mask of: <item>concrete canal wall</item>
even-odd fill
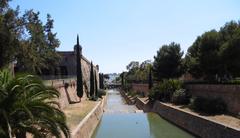
[[[104,97],[101,102],[99,102],[91,112],[81,121],[72,133],[72,138],[91,138],[92,135],[98,124],[102,117],[104,110],[104,108],[107,102],[107,96],[104,96]]]
[[[120,90],[119,89],[120,93],[125,100],[127,104],[132,105],[136,104],[135,103],[136,97],[132,97],[127,95],[126,94],[123,90]]]
[[[218,85],[210,84],[188,84],[184,86],[189,92],[192,96],[201,96],[207,98],[220,98],[227,104],[227,108],[228,112],[232,114],[239,115],[240,113],[240,85],[224,85],[216,84]],[[139,84],[133,83],[132,85],[132,89],[137,92],[143,92],[146,97],[149,93],[148,84]]]
[[[180,127],[197,136],[205,138],[239,138],[240,136],[240,128],[236,128],[224,125],[214,121],[202,116],[176,108],[160,102],[159,101],[155,102],[152,108],[145,102],[138,98],[137,98],[136,102],[136,106],[140,109],[144,110],[147,112],[151,111],[157,113],[162,117],[176,125]]]

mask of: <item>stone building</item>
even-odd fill
[[[59,66],[55,67],[54,71],[44,70],[43,69],[41,77],[46,80],[54,80],[63,79],[76,80],[77,76],[77,71],[76,54],[75,49],[74,47],[73,51],[58,51],[58,53],[60,56],[60,61]],[[83,86],[84,92],[89,92],[90,90],[90,76],[91,62],[86,58],[82,55],[81,58],[81,64],[83,80]],[[99,67],[98,65],[94,65],[93,68],[94,72],[96,72],[97,82],[98,85],[99,83]],[[77,43],[79,43],[78,40],[77,38]],[[82,50],[82,47],[80,46],[81,48],[79,49]],[[82,53],[81,51],[79,52]],[[99,89],[99,86],[98,87]]]

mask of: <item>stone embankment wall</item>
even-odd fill
[[[91,112],[82,120],[72,133],[72,137],[75,138],[90,138],[92,135],[98,124],[102,117],[107,100],[107,96],[104,96],[104,97],[101,102],[99,102]]]
[[[120,93],[125,100],[127,104],[131,105],[135,104],[136,97],[132,97],[127,95],[126,94],[123,90],[120,90],[119,89]]]
[[[136,107],[139,109],[144,111],[145,112],[151,112],[152,110],[153,105],[149,102],[148,101],[144,101],[144,100],[140,98],[136,98]]]
[[[228,110],[229,112],[233,114],[238,115],[240,114],[240,85],[215,85],[197,84],[188,84],[187,86],[186,84],[186,89],[188,89],[190,94],[193,96],[201,96],[207,98],[221,98],[227,104]],[[136,83],[132,84],[132,89],[135,91],[140,92],[144,92],[144,95],[147,96],[149,92],[148,85],[149,84],[134,84]]]
[[[163,103],[159,102],[155,102],[152,111],[157,113],[164,118],[175,124],[180,127],[198,136],[205,138],[239,138],[240,136],[240,128],[232,128],[218,123],[201,116],[194,114],[175,108],[169,106]]]
[[[133,83],[132,85],[132,89],[137,92],[140,93],[144,93],[144,96],[148,96],[149,91],[148,84],[141,84]]]
[[[240,114],[240,85],[213,85],[197,84],[193,84],[191,85],[186,85],[186,87],[189,91],[192,96],[201,96],[207,98],[220,98],[224,100],[224,101],[227,105],[228,111],[233,114],[237,114],[236,115]]]

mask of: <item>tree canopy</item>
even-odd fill
[[[183,71],[182,60],[183,52],[182,52],[179,44],[172,42],[172,43],[168,45],[164,45],[157,51],[157,55],[155,57],[154,55],[153,69],[153,73],[154,77],[156,80],[160,80],[172,78],[176,78],[182,75]]]
[[[240,62],[239,64],[240,58],[240,23],[232,21],[227,23],[222,27],[221,27],[219,31],[213,30],[206,32],[197,38],[191,47],[189,47],[187,54],[185,58],[185,62],[188,70],[186,70],[196,78],[202,77],[206,80],[215,81],[220,80],[227,80],[240,75]]]
[[[148,77],[149,71],[152,65],[152,64],[151,60],[148,60],[144,61],[140,64],[139,62],[135,61],[130,62],[127,66],[126,69],[127,67],[128,72],[125,73],[125,80],[128,82],[146,82],[148,81]]]
[[[45,25],[39,18],[40,13],[32,10],[27,10],[21,17],[19,14],[19,7],[12,9],[8,4],[9,0],[3,0],[0,4],[0,68],[7,65],[11,63],[15,63],[18,71],[26,71],[34,73],[41,73],[43,69],[48,69],[50,70],[57,65],[60,58],[55,49],[60,45],[60,41],[56,37],[56,33],[52,33],[53,25],[54,21],[48,13]]]

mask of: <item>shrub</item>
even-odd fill
[[[106,91],[102,89],[99,89],[98,92],[98,97],[101,98],[103,98],[101,97],[106,95]]]
[[[128,84],[126,84],[125,86],[124,84],[123,90],[126,92],[131,90],[132,89],[132,85]]]
[[[137,92],[132,90],[130,90],[129,92],[128,90],[128,95],[133,97],[134,96],[138,95],[137,94]]]
[[[152,101],[158,100],[168,102],[170,102],[173,94],[175,91],[181,89],[182,87],[183,86],[181,81],[177,80],[170,79],[168,80],[163,80],[165,81],[158,83],[160,84],[154,85],[154,86],[151,90],[149,95],[149,99]]]
[[[192,99],[191,100],[190,106],[193,110],[209,114],[220,114],[226,112],[227,107],[225,103],[222,99],[219,98],[209,99],[202,97],[196,97]]]
[[[177,90],[173,93],[172,100],[173,103],[178,105],[181,104],[189,104],[190,100],[190,97],[187,93],[185,89],[181,89]]]
[[[150,101],[161,100],[163,97],[164,96],[162,91],[160,91],[162,86],[160,85],[162,84],[156,84],[158,85],[154,85],[150,91],[150,92],[148,96]]]

